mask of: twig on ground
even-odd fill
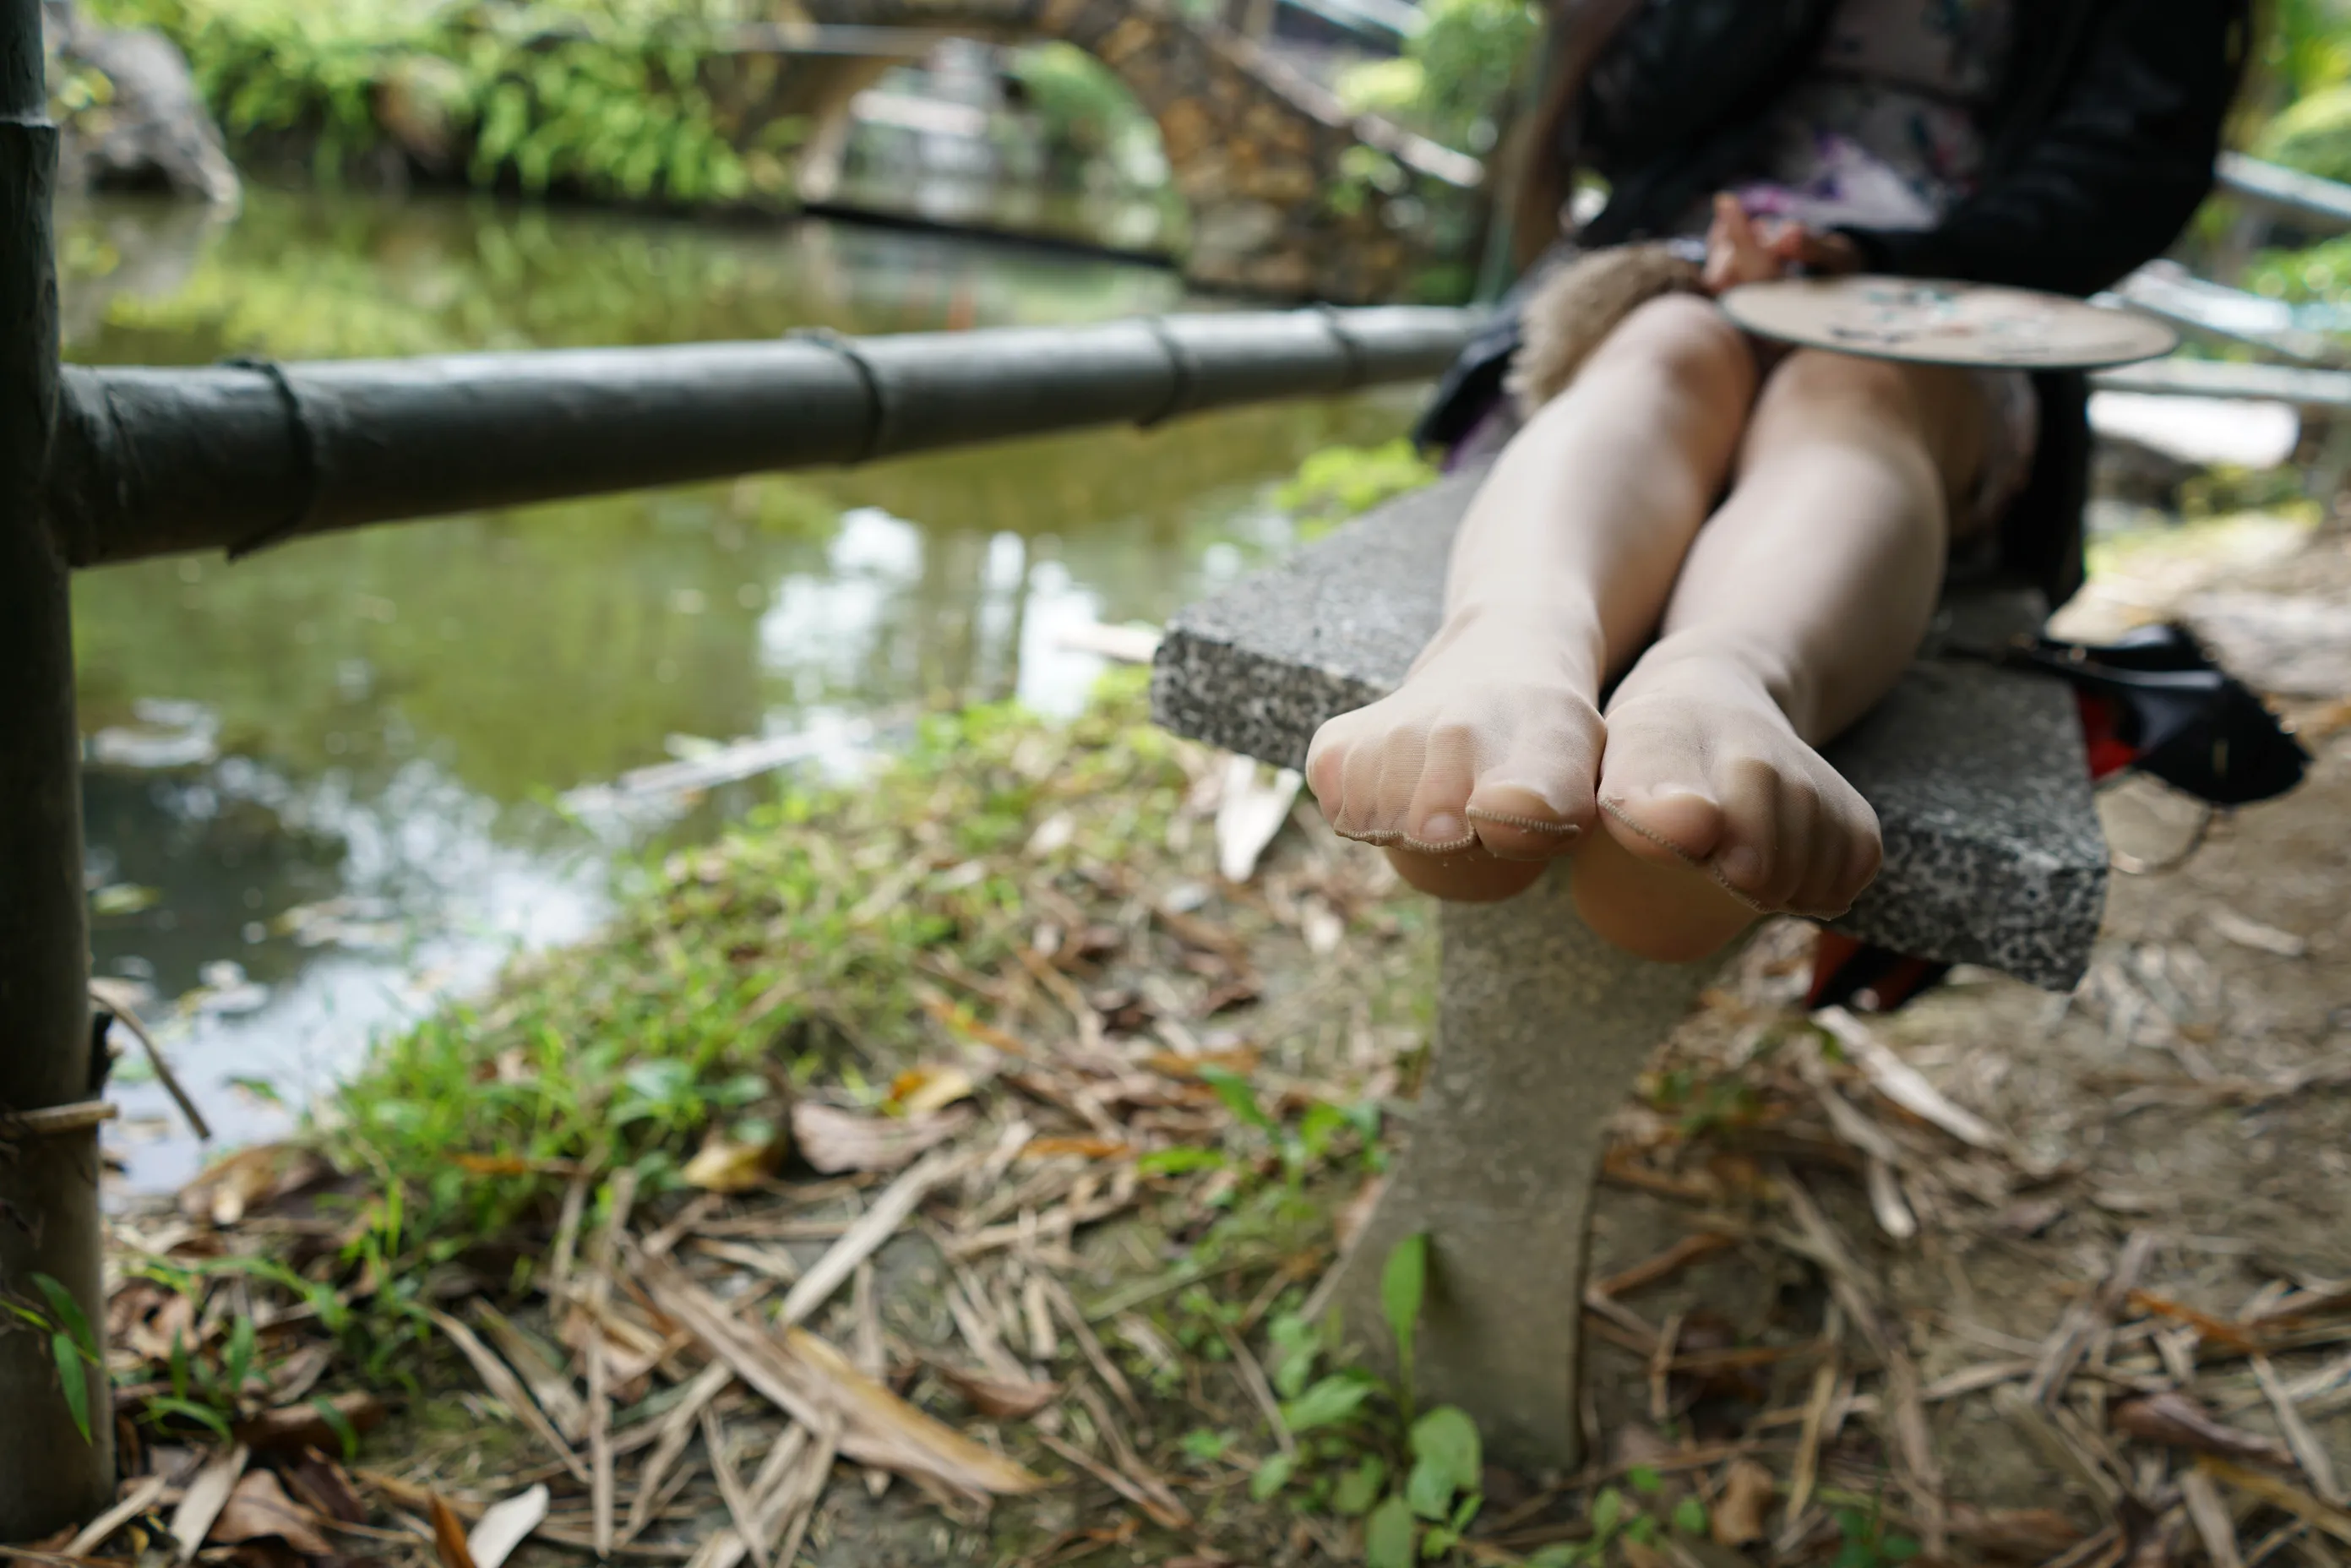
[[[1219,1322],[1218,1332],[1227,1345],[1241,1382],[1265,1416],[1281,1454],[1295,1457],[1296,1444],[1263,1371],[1253,1353],[1234,1331]]]
[[[2214,1568],[2243,1568],[2234,1522],[2212,1477],[2201,1469],[2190,1469],[2179,1476],[2179,1486],[2190,1520]]]
[[[659,1418],[654,1449],[640,1470],[637,1492],[617,1541],[623,1543],[633,1540],[643,1531],[658,1503],[661,1485],[692,1438],[701,1411],[733,1382],[736,1375],[725,1363],[714,1361],[688,1385],[681,1399]]]
[[[2110,1324],[2126,1301],[2130,1300],[2138,1277],[2154,1250],[2155,1233],[2141,1228],[2129,1235],[2109,1276],[2091,1296],[2069,1306],[2043,1350],[2033,1375],[2023,1391],[2034,1402],[2048,1403],[2061,1394],[2097,1333]]]
[[[875,1253],[893,1236],[933,1188],[955,1177],[974,1155],[944,1149],[927,1155],[891,1184],[865,1212],[818,1260],[787,1295],[779,1312],[779,1324],[788,1326],[800,1322],[847,1281],[858,1264]]]
[[[514,1373],[463,1322],[438,1309],[427,1309],[430,1321],[460,1350],[491,1395],[554,1451],[567,1471],[583,1486],[591,1484],[589,1468],[540,1409]]]
[[[2325,1450],[2301,1415],[2294,1401],[2267,1356],[2255,1353],[2248,1361],[2259,1385],[2273,1409],[2283,1435],[2314,1492],[2323,1501],[2339,1508],[2346,1500]]]

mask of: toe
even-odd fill
[[[1419,774],[1411,797],[1404,810],[1402,848],[1416,852],[1440,856],[1464,853],[1477,846],[1479,840],[1465,810],[1475,782],[1473,752],[1466,743],[1440,733],[1432,736],[1423,754]]]
[[[1564,810],[1542,791],[1530,786],[1507,782],[1485,781],[1470,795],[1466,813],[1479,841],[1491,853],[1505,860],[1546,860],[1572,851],[1586,831],[1592,813],[1588,796],[1577,810]]]
[[[1400,838],[1400,814],[1387,810],[1385,781],[1393,772],[1393,737],[1384,737],[1349,746],[1342,765],[1341,810],[1332,825],[1343,836],[1384,845]]]
[[[1602,802],[1611,835],[1633,855],[1654,862],[1692,863],[1705,861],[1721,842],[1727,827],[1723,808],[1710,794],[1695,786],[1611,792],[1604,782]]]

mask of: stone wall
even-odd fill
[[[1373,119],[1348,116],[1332,97],[1226,29],[1192,23],[1158,0],[805,0],[794,12],[818,23],[919,27],[1004,40],[1061,39],[1084,49],[1115,71],[1158,125],[1176,185],[1191,213],[1193,236],[1184,263],[1186,277],[1201,285],[1280,298],[1365,303],[1404,298],[1447,243],[1480,175],[1478,162]]]

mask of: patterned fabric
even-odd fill
[[[1998,86],[2011,35],[2013,0],[1841,0],[1814,68],[1776,104],[1759,131],[1764,147],[1759,179],[1740,191],[1750,212],[1780,214],[1821,227],[1927,228],[1974,187],[1986,152],[1981,120]]]

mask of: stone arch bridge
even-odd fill
[[[899,28],[1009,42],[1058,38],[1082,48],[1114,71],[1157,124],[1176,184],[1190,211],[1192,236],[1183,265],[1186,278],[1202,285],[1272,296],[1358,303],[1404,298],[1421,270],[1439,258],[1440,232],[1458,227],[1482,173],[1479,162],[1372,117],[1352,116],[1327,92],[1228,29],[1194,22],[1160,0],[798,0],[779,20],[841,28]],[[820,147],[844,130],[851,99],[891,62],[843,61],[811,107]]]

